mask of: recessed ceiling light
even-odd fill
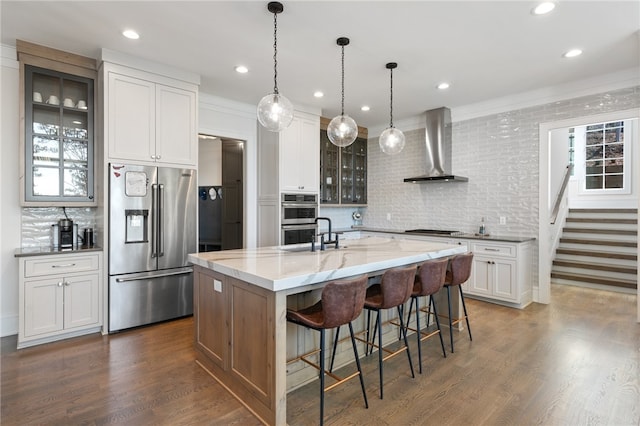
[[[360,108],[362,109],[360,110],[365,112],[370,110],[370,107],[366,105],[364,105]]]
[[[437,88],[441,90],[448,89],[450,86],[450,84],[446,82],[443,82],[439,84],[438,83]]]
[[[563,54],[563,57],[567,58],[571,58],[579,56],[583,53],[581,49],[572,49]]]
[[[140,38],[139,34],[136,31],[132,30],[128,29],[130,30],[124,30],[121,34],[127,38],[135,40]]]
[[[247,67],[242,65],[239,65],[235,67],[235,71],[239,73],[243,74],[248,72],[248,68]]]
[[[531,13],[535,15],[543,15],[548,13],[552,11],[555,7],[555,3],[550,1],[546,1],[541,3],[533,9],[532,9]]]
[[[314,97],[318,98],[322,98],[324,95],[325,94],[321,91],[315,91],[313,95]]]

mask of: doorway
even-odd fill
[[[199,252],[235,249],[243,247],[244,211],[243,201],[244,195],[244,141],[209,135],[199,134],[199,170]]]
[[[550,160],[552,153],[550,146],[552,139],[552,131],[557,129],[583,126],[594,123],[638,118],[640,114],[638,109],[627,110],[576,118],[554,122],[540,124],[539,137],[540,146],[539,167],[539,227],[538,244],[539,274],[538,301],[542,303],[550,303],[550,277],[552,249],[550,242],[551,233],[549,219],[552,206],[550,200]],[[637,186],[637,174],[640,169],[640,150],[636,149],[631,160],[631,167],[636,176],[634,180]],[[638,302],[638,318],[640,322],[640,296]],[[637,292],[640,294],[640,287]]]

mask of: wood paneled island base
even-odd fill
[[[419,263],[429,259],[452,255],[466,251],[465,247],[430,242],[370,237],[357,240],[348,241],[345,248],[316,252],[296,251],[286,247],[274,247],[193,254],[189,258],[194,265],[194,297],[195,343],[198,363],[262,421],[270,425],[286,425],[287,369],[286,365],[287,337],[286,312],[288,296],[320,288],[331,280],[367,274],[375,277],[390,268]]]

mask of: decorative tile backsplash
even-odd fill
[[[21,237],[21,247],[25,248],[32,247],[47,247],[52,245],[51,232],[51,226],[58,223],[59,219],[64,219],[65,215],[62,207],[47,207],[39,208],[22,208],[22,214]],[[95,213],[96,215],[96,208],[66,208],[67,217],[72,220],[74,224],[78,224],[78,229],[80,235],[83,229],[88,227],[95,228],[96,224]]]
[[[368,162],[369,180],[368,207],[364,216],[364,225],[369,227],[398,229],[423,228],[452,229],[469,232],[476,232],[484,216],[488,232],[537,236],[538,227],[539,123],[640,107],[640,86],[562,101],[453,123],[452,130],[452,170],[454,174],[469,177],[469,182],[450,182],[419,184],[404,183],[403,178],[422,174],[425,155],[424,129],[405,131],[406,147],[401,153],[392,157],[383,154],[378,147],[377,137],[369,140]],[[507,223],[498,229],[499,216],[506,216]],[[387,220],[387,213],[391,213],[391,221]]]

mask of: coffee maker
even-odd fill
[[[60,219],[58,224],[59,226],[59,244],[61,249],[73,248],[74,230],[73,221],[69,219]]]
[[[74,225],[72,219],[60,219],[57,224],[52,225],[52,234],[53,246],[61,250],[68,249],[72,249],[77,246],[77,225]]]

